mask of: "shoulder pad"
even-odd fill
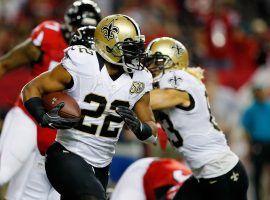
[[[54,21],[45,21],[37,26],[32,32],[30,38],[31,36],[31,39],[36,46],[41,46],[42,42],[43,42],[45,37],[47,38],[50,37],[54,37],[55,32],[56,33],[58,34],[60,31],[61,26],[60,25],[58,22]]]
[[[45,21],[39,25],[40,27],[40,28],[49,30],[50,31],[54,31],[59,32],[61,27],[60,23],[57,22],[52,20],[48,20],[46,21]]]
[[[92,75],[95,71],[95,68],[99,69],[99,66],[97,58],[95,51],[88,49],[84,46],[79,45],[75,46],[72,46],[66,49],[65,50],[65,56],[61,63],[62,63],[63,66],[73,71],[84,73],[92,72]]]
[[[159,82],[159,86],[161,89],[166,88],[173,88],[181,90],[185,90],[186,85],[190,77],[189,77],[190,75],[186,72],[182,70],[174,70],[167,72],[164,74]]]
[[[65,52],[65,56],[66,56],[71,59],[74,64],[78,64],[79,65],[83,64],[87,62],[91,62],[91,60],[96,59],[96,55],[94,51],[85,47],[86,46],[79,45],[75,45],[77,46],[72,46],[66,49]]]
[[[147,92],[151,90],[152,90],[152,86],[153,82],[152,74],[147,70],[143,70],[141,71],[135,71],[133,74],[133,82],[137,82],[140,83],[140,82],[144,84],[144,88],[145,92]]]
[[[133,75],[133,79],[136,81],[146,82],[150,82],[152,85],[153,81],[153,78],[151,73],[147,70],[142,70],[140,71],[136,70],[138,71],[134,71]]]

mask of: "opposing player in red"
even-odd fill
[[[45,187],[37,183],[37,175],[45,176],[44,165],[44,155],[47,148],[55,139],[56,131],[51,129],[45,129],[37,126],[23,106],[21,99],[20,97],[14,106],[7,114],[1,135],[0,146],[0,185],[4,184],[12,179],[9,186],[7,197],[9,199],[21,199],[24,194],[30,182],[35,186],[30,193],[31,199],[46,199],[45,197],[39,196],[35,196],[36,193],[42,193],[41,187]],[[0,77],[13,69],[29,64],[33,64],[32,71],[32,78],[48,70],[50,70],[60,62],[64,55],[64,49],[67,48],[71,37],[77,28],[87,25],[91,25],[95,26],[101,20],[100,9],[95,2],[88,0],[75,1],[67,11],[64,18],[64,23],[60,24],[55,21],[46,21],[37,26],[32,32],[30,37],[22,43],[17,46],[4,56],[0,58]],[[36,176],[32,176],[33,172],[32,168],[37,169]],[[45,190],[49,188],[42,188]],[[32,165],[37,165],[36,167]]]
[[[164,158],[155,158],[151,157],[141,159],[132,164],[125,172],[120,179],[115,188],[110,199],[111,200],[162,200],[171,200],[187,178],[191,175],[191,170],[182,164],[178,161],[174,159]]]

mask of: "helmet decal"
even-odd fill
[[[152,73],[154,80],[154,82],[158,82],[165,73],[172,70],[179,69],[183,69],[187,68],[189,63],[188,52],[184,45],[180,42],[172,38],[166,37],[160,37],[162,38],[157,38],[151,41],[148,46],[146,52],[147,52],[147,56],[145,60],[145,65]],[[172,80],[173,85],[174,83],[175,85],[177,81],[173,82],[175,80]]]
[[[177,44],[173,44],[171,48],[174,49],[175,49],[175,54],[181,55],[184,51],[183,48],[182,48],[178,45]]]
[[[107,61],[115,65],[121,66],[127,73],[131,73],[135,70],[144,70],[143,61],[145,57],[144,41],[145,41],[144,35],[141,35],[140,32],[139,27],[136,22],[129,17],[119,14],[115,14],[103,18],[97,26],[95,33],[95,44],[97,52]]]
[[[114,26],[114,20],[113,20],[107,25],[103,26],[101,30],[104,34],[104,36],[108,41],[114,38],[114,34],[112,33],[119,33],[119,28],[116,26]]]
[[[93,26],[87,26],[77,29],[77,30],[73,36],[70,42],[70,46],[78,45],[82,45],[88,48],[93,50],[95,49],[94,44],[94,33],[96,28]]]

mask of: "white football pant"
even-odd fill
[[[46,176],[44,165],[44,157],[40,155],[37,146],[37,131],[36,124],[18,107],[13,107],[8,113],[5,119],[0,140],[0,186],[10,181],[10,182],[6,199],[11,200],[59,200],[60,198],[56,191],[53,190]]]

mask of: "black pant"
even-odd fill
[[[253,173],[254,184],[255,190],[256,200],[258,200],[262,199],[261,194],[260,196],[261,180],[261,176],[263,172],[263,169],[264,165],[268,164],[269,166],[270,162],[270,143],[256,142],[255,141],[252,145],[252,149],[253,149],[251,156],[252,164],[253,162],[254,174]]]
[[[193,176],[187,179],[174,198],[174,200],[247,200],[248,178],[245,170],[243,166],[240,161],[239,161],[235,167],[227,173],[221,176],[215,178],[205,179],[197,179]]]
[[[102,168],[96,168],[87,163],[83,158],[71,152],[66,149],[60,144],[56,142],[49,148],[46,154],[46,161],[45,165],[46,171],[48,178],[52,185],[61,195],[61,199],[66,200],[74,200],[93,199],[104,200],[107,198],[105,193],[108,181],[108,176],[109,166]]]

